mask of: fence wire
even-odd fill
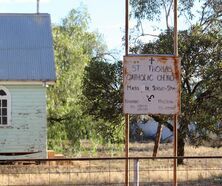
[[[0,160],[0,186],[38,186],[42,185],[46,186],[50,185],[57,186],[73,185],[82,186],[113,185],[118,186],[125,185],[125,166],[126,158],[74,158],[72,159],[52,159],[20,160]],[[172,185],[173,181],[173,157],[129,157],[129,179],[130,185],[153,186],[157,186]],[[200,186],[217,186],[222,185],[222,157],[216,156],[218,157],[184,157],[184,164],[177,167],[178,185],[185,186],[189,185]]]

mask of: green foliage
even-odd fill
[[[122,93],[122,66],[121,62],[111,63],[107,62],[103,56],[105,49],[98,34],[87,31],[88,27],[89,17],[85,9],[83,8],[76,10],[72,10],[69,14],[63,21],[61,25],[54,25],[53,30],[53,34],[56,64],[57,78],[56,84],[48,89],[48,101],[49,147],[59,151],[65,150],[71,153],[80,147],[80,140],[88,138],[104,143],[122,142],[123,136]],[[222,110],[222,100],[221,93],[222,89],[221,78],[222,69],[221,52],[222,40],[220,27],[216,20],[220,19],[221,11],[216,8],[217,1],[205,0],[201,2],[209,2],[202,10],[202,19],[199,26],[194,26],[189,30],[179,32],[179,52],[181,57],[182,67],[182,113],[180,118],[179,141],[183,141],[189,135],[188,124],[192,122],[197,125],[198,132],[198,136],[191,136],[197,144],[202,139],[208,139],[208,131],[219,132],[214,124],[221,120]],[[161,12],[161,7],[167,6],[169,9],[165,8],[166,17],[173,1],[144,1],[130,0],[133,7],[132,13],[138,20],[145,19],[153,20],[158,18]],[[147,53],[158,54],[172,54],[173,50],[172,31],[168,28],[168,32],[160,34],[158,39],[152,43],[138,46],[131,49],[134,53],[143,54]],[[181,9],[190,11],[194,1],[181,1]],[[163,123],[166,123],[167,117],[162,118],[155,118]]]
[[[204,27],[204,29],[207,29],[215,27],[221,27],[222,23],[221,21],[222,13],[221,4],[221,0],[179,0],[178,3],[179,15],[186,16],[184,17],[190,20],[188,21],[193,21],[193,18],[197,19],[200,25]],[[142,26],[142,20],[157,21],[159,21],[162,15],[163,16],[164,15],[166,19],[166,27],[169,31],[170,27],[169,22],[170,15],[172,15],[173,9],[173,0],[130,0],[130,4],[132,8],[131,12],[131,16],[137,20],[137,22],[138,26]],[[198,7],[198,11],[197,11],[195,7]]]
[[[91,123],[91,128],[89,136],[89,139],[99,144],[104,144],[113,143],[118,144],[123,142],[124,132],[123,132],[124,127],[123,123],[118,124],[114,123],[101,119],[97,119],[93,118],[93,120]]]
[[[220,31],[214,31],[203,32],[201,27],[196,26],[189,30],[179,32],[179,55],[181,58],[182,84],[182,98],[181,105],[182,113],[180,119],[179,137],[182,137],[183,140],[189,135],[188,126],[191,122],[196,125],[198,136],[191,136],[194,142],[199,143],[204,139],[209,139],[209,132],[214,132],[219,133],[219,131],[216,124],[221,120],[222,110],[222,95],[221,97],[222,86],[221,82],[222,78],[221,58],[222,44],[222,36]],[[145,44],[144,46],[139,46],[132,49],[135,52],[145,54],[149,53],[156,54],[173,54],[172,39],[172,32],[168,32],[160,34],[159,39],[152,43]]]
[[[146,19],[150,20],[159,19],[159,16],[161,12],[161,1],[153,0],[143,1],[145,0],[130,0],[130,3],[133,9],[132,8],[132,13],[135,18],[140,19]]]
[[[192,25],[192,29],[185,31],[181,31],[179,34],[179,53],[182,59],[182,106],[182,114],[180,118],[180,125],[178,139],[178,155],[183,157],[184,153],[185,140],[188,135],[193,139],[192,141],[198,144],[204,139],[209,139],[209,131],[220,133],[221,131],[214,127],[221,119],[222,101],[220,96],[221,88],[221,46],[221,35],[222,17],[221,0],[183,0],[179,2],[179,15],[184,15],[191,23],[194,16],[197,21],[198,19],[197,25]],[[150,21],[158,20],[163,12],[165,15],[167,32],[160,34],[158,39],[152,43],[141,45],[141,43],[137,46],[131,49],[134,53],[142,54],[140,53],[163,54],[173,54],[173,35],[169,25],[169,17],[172,10],[173,0],[168,1],[160,0],[155,1],[151,0],[130,0],[132,7],[132,11],[131,13],[136,20],[139,26],[142,26],[142,20],[146,19]],[[195,125],[199,135],[190,135],[188,126],[191,122]],[[198,5],[198,11],[192,8]],[[163,119],[155,116],[156,119],[163,121]],[[142,28],[142,36],[145,35]],[[177,163],[182,163],[182,159]]]
[[[68,137],[67,139],[66,129],[65,131],[65,125],[62,125],[58,123],[57,124],[49,127],[48,130],[48,149],[52,149],[56,151],[57,152],[63,152],[66,147],[65,147],[65,143],[63,142],[67,141]]]
[[[173,10],[172,6],[173,4],[173,0],[130,0],[130,4],[132,8],[132,9],[131,13],[133,17],[139,20],[143,20],[146,19],[151,21],[158,20],[159,20],[162,12],[165,11],[167,12],[164,13],[168,13],[167,11],[171,11]],[[187,13],[190,17],[191,15],[191,10],[194,6],[194,4],[195,0],[180,0],[179,2],[178,0],[179,8],[180,12],[184,14],[185,13]],[[201,0],[203,1],[205,0]]]
[[[57,76],[57,80],[55,85],[48,88],[48,117],[49,133],[48,131],[49,139],[49,148],[58,149],[64,148],[68,145],[74,146],[74,150],[79,148],[80,144],[80,139],[86,137],[90,121],[91,121],[89,117],[83,115],[82,108],[80,101],[82,94],[82,79],[85,66],[89,63],[91,58],[104,51],[105,47],[102,43],[101,39],[98,34],[87,31],[88,27],[89,17],[85,9],[83,8],[76,10],[71,10],[68,16],[63,20],[62,25],[53,25],[53,35],[55,59]]]
[[[105,121],[120,123],[122,115],[120,114],[122,109],[120,100],[121,98],[121,91],[120,91],[122,75],[121,62],[113,63],[109,63],[100,59],[95,58],[91,62],[85,69],[84,77],[83,82],[83,93],[86,98],[86,112],[92,115],[97,119],[101,118],[107,120]]]
[[[112,63],[107,62],[103,59],[99,58],[94,58],[90,63],[85,69],[84,77],[83,82],[83,94],[85,97],[84,101],[85,105],[85,112],[93,117],[97,123],[95,129],[99,135],[100,134],[105,142],[111,141],[112,142],[118,142],[122,141],[123,137],[123,122],[121,98],[121,89],[122,83],[121,85],[122,75],[122,62]]]
[[[209,137],[206,131],[219,132],[216,127],[216,123],[217,123],[221,120],[222,108],[222,98],[220,93],[222,89],[222,84],[220,83],[222,79],[221,72],[222,74],[222,70],[220,67],[221,60],[221,56],[222,42],[221,43],[222,36],[220,32],[211,32],[203,33],[199,27],[195,27],[189,32],[185,32],[181,33],[180,42],[183,47],[180,54],[182,58],[182,90],[183,88],[182,97],[183,100],[182,105],[185,120],[190,121],[196,121],[197,127],[199,129],[205,129],[203,130],[199,130],[199,136],[197,139],[198,144],[202,137],[208,139]]]

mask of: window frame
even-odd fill
[[[0,127],[0,128],[5,127],[7,127],[11,125],[11,95],[9,91],[6,87],[2,86],[0,86],[0,90],[2,90],[7,94],[3,96],[0,95],[0,100],[7,100],[7,108],[6,106],[7,110],[7,124],[2,124],[1,122]],[[1,106],[0,108],[2,108],[2,104]],[[1,116],[2,118],[2,114],[1,112]]]

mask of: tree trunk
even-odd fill
[[[184,157],[183,159],[184,155],[185,142],[185,138],[183,134],[180,134],[178,131],[178,151],[177,155],[182,157],[183,158],[178,158],[178,163],[177,161],[178,165],[180,165],[184,164]]]
[[[153,151],[153,157],[156,157],[160,142],[162,133],[162,124],[159,123],[158,126],[156,136],[155,143]]]
[[[188,132],[189,132],[188,127],[189,121],[183,118],[182,120],[181,118],[180,125],[178,132],[178,150],[177,155],[181,157],[182,158],[178,158],[178,165],[184,164],[184,158],[183,158],[185,154],[184,147],[185,149],[185,142]]]

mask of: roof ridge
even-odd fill
[[[50,16],[50,14],[48,13],[0,13],[0,16]]]

